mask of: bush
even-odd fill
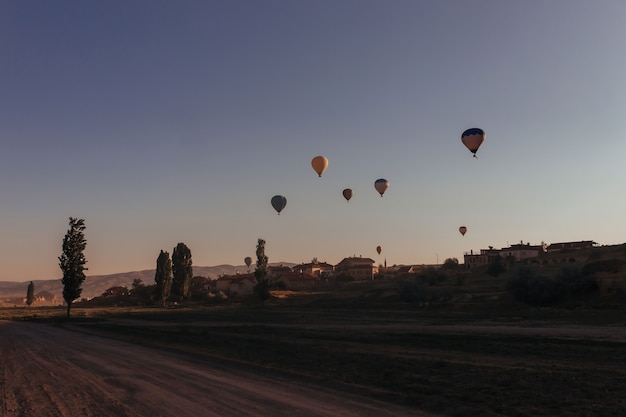
[[[585,275],[592,275],[598,272],[606,272],[615,273],[619,272],[624,264],[624,261],[617,259],[610,259],[608,260],[604,260],[593,262],[588,264],[583,267],[582,272]]]
[[[524,266],[519,268],[516,275],[509,279],[506,286],[507,290],[518,300],[533,305],[550,305],[570,295],[578,295],[591,293],[598,290],[598,286],[597,281],[591,277],[584,275],[580,268],[570,264],[562,266],[553,278],[544,276],[538,269],[532,267]]]
[[[492,275],[490,276],[496,277],[506,270],[504,265],[500,256],[498,256],[494,258],[494,259],[488,266],[487,270],[487,274]]]
[[[417,279],[427,283],[429,285],[436,285],[444,281],[448,278],[447,274],[438,269],[432,267],[428,267],[425,271],[417,275],[416,278]]]
[[[420,280],[416,278],[412,279],[407,278],[400,281],[397,290],[399,298],[403,301],[414,303],[424,302],[428,300],[428,295],[425,284]]]
[[[451,271],[457,270],[459,266],[459,262],[457,258],[447,258],[444,262],[441,268],[445,270],[453,270]]]
[[[517,274],[509,279],[506,285],[507,290],[518,300],[533,305],[548,305],[562,298],[566,292],[563,286],[559,281],[551,279],[543,275],[538,269],[528,266],[521,266],[518,270]]]
[[[561,283],[569,294],[577,295],[591,293],[598,290],[598,283],[593,277],[583,274],[582,270],[576,266],[572,265],[567,265],[560,268],[560,269],[555,276],[556,280]]]

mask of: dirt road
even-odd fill
[[[151,416],[221,416],[269,416],[273,417],[312,416],[427,416],[427,414],[351,394],[339,392],[314,384],[278,375],[239,368],[224,364],[202,361],[170,353],[66,330],[48,325],[16,322],[0,321],[0,414],[5,417]]]

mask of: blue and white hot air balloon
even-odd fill
[[[478,128],[472,128],[464,131],[462,135],[462,143],[472,152],[474,157],[476,158],[476,153],[486,137],[485,133],[482,129]]]
[[[385,180],[387,179],[380,179],[376,180],[374,185],[376,190],[378,191],[381,197],[382,197],[385,191],[386,191],[389,186],[389,181]]]

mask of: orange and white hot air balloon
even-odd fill
[[[467,227],[466,226],[462,226],[460,227],[459,228],[459,232],[464,236],[467,231]]]
[[[329,163],[327,158],[323,156],[317,156],[312,159],[311,164],[313,168],[318,175],[320,177],[321,177],[323,173],[327,168]]]
[[[471,151],[476,159],[476,153],[481,145],[485,139],[486,135],[482,129],[478,128],[472,128],[464,131],[462,135],[462,143]]]

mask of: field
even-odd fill
[[[548,308],[534,308],[514,302],[504,294],[502,278],[471,276],[450,288],[454,302],[420,305],[398,302],[393,281],[348,285],[327,293],[301,293],[279,292],[263,306],[253,301],[220,305],[189,305],[176,308],[74,308],[70,322],[62,320],[63,309],[3,309],[0,315],[44,322],[149,346],[235,362],[269,372],[280,372],[311,379],[332,388],[357,392],[372,397],[441,415],[462,416],[626,416],[626,302],[619,296],[595,296]]]

